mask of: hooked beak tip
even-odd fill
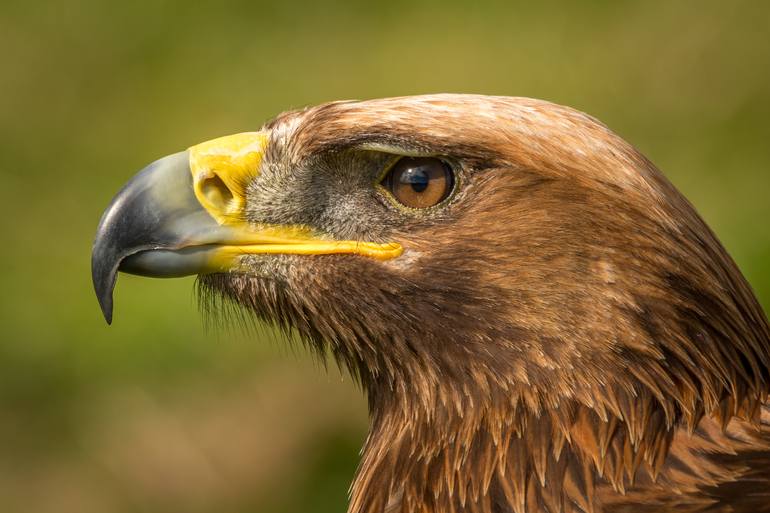
[[[100,303],[105,320],[108,325],[112,325],[112,301],[111,297],[103,302],[100,301]]]
[[[104,262],[97,258],[92,257],[92,276],[93,286],[103,315],[108,325],[111,325],[113,312],[113,299],[112,294],[116,279],[117,269],[110,269],[104,266]]]

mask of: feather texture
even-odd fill
[[[406,249],[403,263],[380,263],[349,256],[291,257],[271,261],[270,273],[213,275],[202,278],[201,286],[301,335],[314,348],[329,353],[359,380],[370,399],[371,427],[351,494],[350,513],[404,512],[554,513],[770,511],[770,332],[765,315],[736,265],[690,204],[645,157],[592,117],[567,108],[531,99],[449,95],[333,103],[282,115],[266,125],[272,136],[263,164],[267,178],[298,169],[330,169],[353,176],[377,152],[440,155],[462,164],[461,189],[442,211],[409,220],[392,213],[361,223],[330,221],[323,229],[400,242]],[[258,200],[260,184],[256,184],[250,214],[254,223],[268,219]]]

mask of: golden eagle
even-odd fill
[[[257,131],[212,140],[150,164],[118,193],[102,218],[93,249],[92,269],[96,293],[109,323],[117,270],[156,277],[200,274],[200,287],[282,327],[295,329],[311,347],[331,355],[360,381],[369,401],[371,428],[351,491],[350,513],[699,512],[770,512],[770,329],[765,315],[740,271],[696,211],[648,159],[594,118],[573,109],[534,99],[464,95],[432,95],[356,102],[337,102],[282,114]]]

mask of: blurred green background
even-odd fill
[[[6,2],[0,6],[0,227],[4,242],[0,256],[0,513],[19,512],[342,512],[366,428],[365,402],[349,379],[293,350],[266,329],[250,333],[203,326],[194,301],[192,279],[160,281],[121,276],[116,291],[115,324],[107,328],[90,287],[90,244],[101,213],[117,189],[137,170],[154,159],[216,136],[254,129],[280,111],[330,100],[441,92],[467,92],[540,97],[579,108],[599,118],[638,147],[684,191],[721,238],[748,277],[766,308],[770,305],[770,6],[766,1],[632,2],[405,2],[369,3],[136,1],[132,2]]]

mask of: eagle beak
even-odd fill
[[[238,271],[242,256],[253,254],[302,254],[306,255],[352,253],[383,260],[397,257],[403,252],[402,247],[396,243],[380,244],[368,242],[328,240],[302,226],[258,225],[245,221],[246,187],[258,175],[267,140],[265,132],[253,132],[229,136],[206,142],[154,162],[135,175],[118,193],[102,215],[92,250],[92,278],[96,294],[107,323],[112,321],[113,300],[112,295],[118,271],[152,277],[176,277],[197,274]]]

